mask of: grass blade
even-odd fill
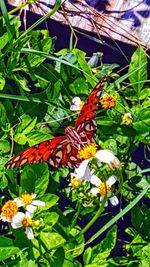
[[[85,243],[88,244],[95,240],[98,237],[105,231],[115,223],[128,212],[137,204],[146,193],[147,191],[150,187],[150,185],[146,186],[148,187],[145,187],[141,193],[128,205],[118,214],[107,223],[95,234]]]

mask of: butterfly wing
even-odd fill
[[[12,168],[33,164],[33,163],[46,162],[50,164],[52,166],[57,168],[58,167],[68,167],[70,168],[75,166],[78,165],[79,161],[74,155],[77,155],[78,150],[74,147],[66,136],[60,136],[40,143],[24,150],[7,162],[6,167],[7,168]]]
[[[96,135],[96,131],[97,127],[95,119],[96,115],[96,110],[97,112],[99,102],[99,98],[102,92],[103,87],[106,80],[104,77],[94,88],[90,94],[89,95],[86,102],[83,107],[76,122],[75,127],[75,131],[82,137],[86,136],[89,141],[92,143]]]

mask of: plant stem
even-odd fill
[[[82,203],[80,199],[77,203],[77,212],[75,214],[73,221],[71,225],[71,230],[76,224],[76,222],[80,213],[81,207],[81,203]]]
[[[104,209],[105,204],[107,200],[107,196],[106,194],[102,202],[101,203],[100,207],[95,215],[89,222],[82,230],[81,233],[84,234],[95,222],[99,217],[103,211]]]

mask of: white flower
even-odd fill
[[[31,214],[28,212],[24,213],[22,212],[18,212],[13,218],[11,224],[12,228],[15,229],[22,227],[25,227],[25,232],[27,236],[28,239],[33,239],[34,237],[33,231],[32,228],[33,223]]]
[[[31,213],[32,214],[33,214],[35,210],[36,210],[38,206],[45,206],[45,202],[38,200],[33,200],[36,198],[36,194],[32,194],[26,193],[22,195],[18,198],[14,199],[14,200],[18,205],[18,206],[20,205],[25,206],[26,210],[27,211]]]
[[[96,186],[97,187],[93,187],[90,191],[92,195],[97,196],[95,195],[100,194],[100,201],[102,201],[106,195],[111,198],[109,198],[109,199],[112,205],[114,206],[118,205],[119,201],[117,197],[115,196],[114,196],[110,197],[111,196],[112,195],[111,188],[112,185],[115,184],[116,180],[117,180],[116,176],[113,175],[109,177],[107,181],[105,183],[101,181],[101,179],[95,175],[92,175],[90,181],[92,184]],[[106,202],[105,205],[106,207],[108,204],[108,202]]]
[[[102,163],[106,163],[111,169],[115,169],[119,168],[120,164],[120,162],[117,157],[112,153],[114,152],[104,149],[103,150],[99,150],[92,156],[98,160],[98,166],[102,165],[100,164]],[[89,181],[92,174],[93,174],[93,170],[91,171],[88,165],[89,163],[90,158],[82,161],[78,168],[75,168],[75,169],[74,173],[71,173],[71,177],[74,177],[81,180],[87,180]]]
[[[98,159],[98,165],[101,165],[101,163],[105,163],[109,165],[108,166],[112,169],[115,169],[119,168],[120,164],[120,162],[117,157],[116,157],[112,151],[105,149],[101,150],[99,150],[95,153],[94,157]]]
[[[22,205],[21,203],[17,203],[17,201],[13,200],[9,200],[2,206],[1,210],[0,219],[1,220],[5,222],[11,222],[13,218],[17,213],[19,209],[19,207],[23,206]]]
[[[75,179],[82,181],[80,180],[85,180],[89,181],[91,177],[92,173],[88,165],[89,161],[90,160],[83,160],[79,166],[80,167],[75,168],[74,173],[71,173],[71,178],[77,178]]]
[[[72,105],[70,106],[70,110],[73,111],[80,111],[82,107],[84,102],[82,101],[81,101],[80,97],[74,97],[72,100]]]

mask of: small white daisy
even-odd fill
[[[115,196],[110,196],[112,195],[111,188],[114,183],[115,185],[116,180],[117,180],[116,176],[113,175],[109,177],[105,183],[101,181],[101,179],[95,175],[92,175],[90,181],[92,184],[96,186],[97,187],[93,187],[90,191],[91,194],[95,196],[98,194],[100,194],[100,201],[102,201],[107,194],[107,197],[109,197],[109,199],[112,205],[114,206],[118,205],[119,201],[117,197]],[[106,202],[105,205],[106,207],[108,204],[108,202]]]
[[[25,206],[26,211],[31,212],[29,213],[33,214],[35,210],[36,210],[38,206],[45,206],[45,202],[38,200],[33,200],[36,198],[36,194],[32,194],[26,193],[24,194],[22,194],[19,198],[15,198],[14,201],[19,205]]]
[[[19,207],[23,206],[22,205],[21,203],[17,203],[17,201],[13,200],[9,200],[2,206],[1,210],[0,219],[5,222],[11,222],[13,218],[17,213],[19,209]]]
[[[22,212],[18,212],[13,218],[11,224],[12,228],[15,229],[22,227],[25,227],[25,232],[27,236],[28,239],[33,239],[34,237],[33,231],[32,228],[33,223],[31,214],[28,212],[24,213]]]
[[[73,111],[80,111],[82,108],[84,103],[85,102],[81,101],[80,97],[74,97],[72,100],[72,105],[70,106],[70,110]]]

